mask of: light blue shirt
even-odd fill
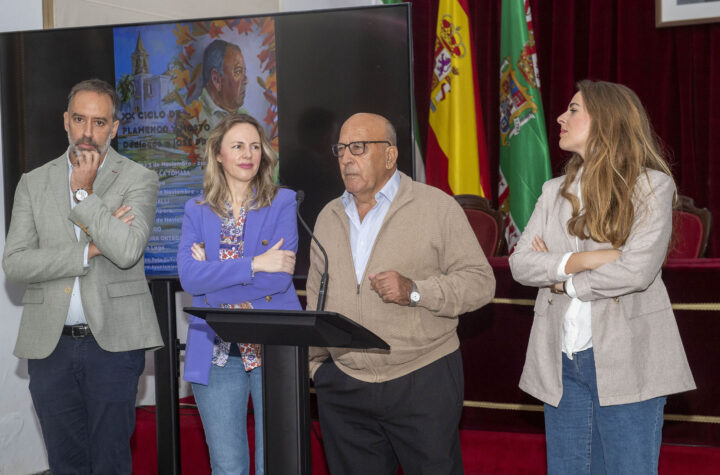
[[[398,190],[400,183],[400,175],[397,170],[379,192],[374,195],[376,203],[361,222],[358,211],[353,195],[346,190],[341,197],[350,225],[350,242],[357,282],[360,284],[363,276],[376,238],[382,226],[383,221]]]
[[[84,313],[80,292],[79,277],[76,277],[73,286],[69,308],[65,324],[67,325],[86,324],[87,320]],[[70,185],[70,180],[73,170],[73,166],[69,156],[70,150],[69,148],[67,153],[68,163],[68,187],[70,191],[70,201],[71,209],[75,207],[76,203],[73,197],[73,191]],[[84,248],[83,266],[88,268],[88,257],[89,243]],[[74,225],[75,235],[79,242],[80,234],[81,230],[79,226]],[[98,170],[98,174],[104,163],[104,159]]]

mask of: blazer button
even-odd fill
[[[268,240],[265,239],[261,241],[261,244],[265,246],[268,245]]]
[[[69,294],[73,291],[72,290],[70,287],[66,287],[65,289],[65,293],[68,294]]]
[[[265,297],[266,302],[271,302],[272,298],[273,297],[269,295]]]
[[[613,299],[615,303],[619,303],[619,299],[618,297],[614,297]]]
[[[553,303],[551,298],[548,298],[548,304],[551,305],[553,304],[551,303]]]

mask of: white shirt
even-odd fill
[[[79,276],[75,277],[71,298],[65,325],[87,324],[87,320],[85,316],[82,304],[79,281]],[[73,197],[73,191],[70,185],[70,180],[73,170],[73,166],[69,156],[70,150],[69,148],[67,154],[69,167],[68,168],[68,186],[70,190],[70,199],[71,209],[75,207],[76,203]],[[88,257],[89,243],[84,248],[83,266],[88,268]],[[74,225],[75,235],[79,242],[81,230],[79,226]],[[99,172],[104,164],[104,159],[97,171]]]
[[[557,280],[565,282],[565,289],[568,296],[571,297],[571,302],[564,316],[563,323],[563,332],[562,351],[567,355],[569,359],[573,359],[573,354],[588,349],[592,347],[591,310],[591,302],[584,302],[577,298],[577,294],[572,283],[572,274],[565,274],[565,268],[566,264],[570,257],[574,252],[580,252],[580,243],[579,238],[575,235],[575,251],[566,253],[560,263],[557,270]],[[582,199],[580,189],[579,179],[577,187],[577,195],[582,208]]]
[[[376,238],[382,226],[383,221],[398,190],[400,182],[400,175],[397,170],[379,192],[374,195],[376,203],[361,222],[358,211],[353,195],[346,190],[341,197],[350,225],[350,242],[357,282],[360,284],[363,276]]]

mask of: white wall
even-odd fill
[[[281,11],[299,11],[320,9],[353,7],[357,6],[378,5],[383,3],[382,0],[279,0]]]
[[[3,12],[0,16],[0,32],[42,29],[42,0],[26,0],[22,1],[12,0],[0,0],[0,12]]]
[[[274,13],[279,11],[279,0],[211,0],[207,1],[187,0],[127,0],[54,0],[54,27],[58,28],[65,27],[163,21],[191,18],[207,18],[264,13]]]
[[[33,409],[28,389],[27,362],[12,355],[21,315],[21,300],[24,286],[8,283],[4,274],[0,269],[0,362],[0,454],[0,475],[18,475],[35,473],[48,469],[47,460],[39,425]],[[101,2],[90,0],[54,0],[55,27],[64,26],[152,21],[180,18],[151,10],[158,5],[164,5],[166,11],[168,2],[164,0],[108,0]],[[203,2],[195,0],[183,0],[174,4],[185,18],[228,15],[220,11],[208,10],[209,5],[214,6],[232,4],[240,9],[237,14],[269,13],[279,11],[296,11],[381,4],[382,0],[214,0]],[[42,0],[0,0],[0,32],[42,29]],[[152,363],[152,354],[148,353],[146,371],[141,379],[138,400],[139,404],[154,404],[154,369]],[[180,311],[178,317],[178,335],[184,342],[187,326],[187,316]],[[4,220],[4,202],[0,207],[0,249],[4,249],[5,243]],[[187,295],[179,294],[176,300],[179,309],[190,304]],[[4,169],[0,165],[0,197],[4,197],[2,173]],[[190,390],[186,384],[181,384],[181,395],[188,394]],[[101,9],[98,5],[108,5],[110,12]],[[0,147],[0,164],[3,159]],[[0,127],[4,118],[0,117]],[[84,11],[86,15],[78,15]]]
[[[0,399],[0,474],[26,474],[35,473],[47,468],[46,455],[39,428],[28,390],[27,361],[15,358],[12,354],[19,325],[21,310],[20,303],[24,286],[8,283],[3,272],[0,269],[0,308],[2,312],[0,320]],[[42,29],[42,0],[0,0],[0,31],[34,30]],[[4,202],[0,208],[0,248],[5,249],[5,226]],[[3,170],[0,165],[0,197],[4,197],[2,174]],[[1,127],[3,118],[0,116],[0,143],[2,143]],[[3,159],[0,147],[0,164]]]
[[[212,0],[203,2],[200,8],[198,0],[174,0],[171,10],[169,9],[167,0],[105,0],[101,2],[96,0],[53,0],[54,27],[59,28],[65,27],[108,24],[118,24],[139,22],[164,21],[187,18],[206,18],[228,16],[239,14],[245,15],[263,13],[272,13],[280,11],[301,11],[328,8],[341,8],[382,4],[382,0]]]

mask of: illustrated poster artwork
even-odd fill
[[[270,17],[254,17],[184,23],[120,27],[114,29],[116,87],[121,100],[117,150],[122,154],[156,172],[160,180],[157,213],[151,238],[145,253],[145,269],[148,276],[177,276],[176,254],[180,238],[184,204],[189,198],[201,196],[204,171],[204,145],[211,129],[229,112],[249,113],[262,124],[276,152],[278,148],[278,116],[274,19]]]

